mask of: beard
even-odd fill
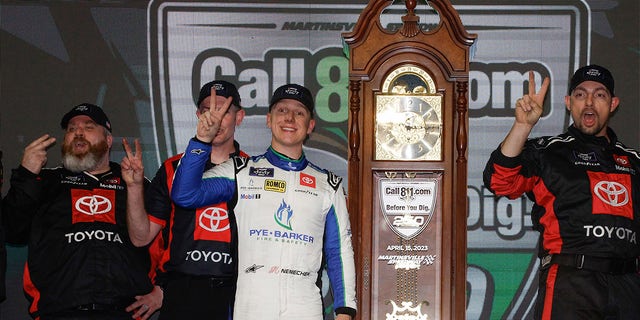
[[[92,144],[84,138],[74,138],[74,140],[69,143],[62,146],[62,165],[68,170],[74,172],[90,171],[96,168],[97,166],[108,153],[109,150],[107,142],[103,140],[96,144]],[[73,149],[73,143],[80,142],[88,144],[90,149],[82,152],[75,152]]]

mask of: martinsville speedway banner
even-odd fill
[[[89,4],[79,1],[40,3],[5,1],[0,5],[2,113],[1,126],[6,182],[3,191],[8,190],[9,171],[19,163],[21,149],[46,130],[61,137],[57,128],[60,116],[75,104],[86,101],[104,106],[114,125],[114,140],[140,138],[143,144],[146,175],[151,178],[164,159],[182,151],[196,130],[195,102],[201,85],[213,79],[227,80],[238,85],[247,116],[236,133],[243,150],[252,155],[262,153],[270,143],[270,133],[266,125],[266,115],[272,91],[283,83],[300,83],[310,88],[316,99],[316,129],[306,144],[305,152],[311,161],[347,179],[348,62],[341,35],[352,30],[367,1],[155,1]],[[467,319],[528,319],[531,315],[537,287],[537,233],[532,230],[530,211],[532,203],[524,197],[514,201],[494,197],[482,185],[482,172],[486,160],[512,126],[514,102],[527,90],[528,71],[533,69],[538,88],[544,77],[552,78],[543,116],[532,135],[554,135],[566,129],[570,122],[563,100],[571,73],[580,66],[594,61],[592,45],[595,25],[602,34],[611,32],[603,12],[617,8],[617,1],[556,0],[526,1],[451,0],[468,32],[478,34],[471,61],[469,107],[468,228]],[[21,293],[21,273],[26,250],[9,247],[8,298],[1,306],[0,319],[27,319],[26,302]],[[383,12],[380,23],[391,32],[399,30],[405,9],[402,1],[396,1]],[[439,15],[422,0],[415,11],[420,17],[420,27],[426,32],[438,27]],[[50,118],[46,124],[32,124],[8,114],[8,106],[21,105],[25,113]],[[329,280],[324,279],[322,288],[328,319],[332,319]],[[623,101],[637,102],[638,75],[636,71],[630,83],[635,85],[634,97],[622,97]],[[632,15],[637,20],[628,27],[637,50],[638,16]],[[112,161],[120,161],[124,153],[117,147],[112,154]],[[626,128],[636,133],[636,141],[626,141],[630,146],[638,147],[636,124]],[[622,64],[608,56],[594,62]],[[59,159],[56,149],[50,157],[50,163]],[[32,71],[27,65],[40,66]]]

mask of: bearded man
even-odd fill
[[[12,170],[9,191],[2,201],[3,224],[8,244],[28,245],[28,254],[23,277],[25,294],[30,303],[28,311],[31,317],[45,320],[68,319],[117,319],[148,318],[162,301],[160,289],[152,286],[149,276],[151,267],[148,248],[136,248],[129,239],[126,222],[126,185],[122,178],[120,165],[109,160],[113,140],[111,123],[102,109],[94,104],[84,103],[75,107],[63,116],[60,124],[64,132],[62,151],[62,167],[46,168],[47,151],[57,140],[47,133],[26,146],[19,168]]]

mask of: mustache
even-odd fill
[[[88,140],[83,137],[76,137],[70,142],[72,143],[76,143],[80,142],[84,143],[91,144]]]
[[[79,137],[75,137],[73,140],[67,143],[63,143],[62,147],[62,151],[63,155],[72,152],[72,146],[77,143],[80,142],[90,144],[86,139]]]
[[[78,154],[75,156],[82,156],[88,154],[100,154],[108,151],[109,147],[106,141],[101,141],[96,143],[92,143],[84,137],[76,137],[68,143],[64,143],[62,146],[62,155],[72,154],[74,153],[73,149],[73,145],[77,143],[83,143],[88,145],[88,150],[82,154]]]

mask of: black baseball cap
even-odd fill
[[[598,82],[604,85],[612,96],[615,96],[614,91],[614,80],[612,75],[609,70],[601,66],[595,64],[586,66],[580,68],[576,71],[571,79],[569,90],[569,94],[581,83],[585,81],[593,81]]]
[[[102,109],[98,106],[93,104],[88,103],[84,103],[76,106],[64,115],[60,123],[62,129],[66,129],[70,120],[74,117],[80,115],[85,115],[89,117],[96,123],[108,129],[109,132],[112,132],[111,124],[107,116]]]
[[[272,107],[279,101],[285,99],[291,99],[296,100],[300,102],[308,109],[313,117],[314,107],[315,107],[313,97],[310,91],[306,87],[296,84],[287,84],[280,87],[275,90],[270,102],[269,111],[271,111]]]
[[[237,106],[237,107],[241,108],[241,101],[240,96],[237,89],[235,85],[229,82],[222,80],[214,80],[203,85],[200,90],[199,97],[197,101],[196,106],[198,109],[203,100],[204,100],[211,95],[211,90],[213,86],[216,91],[216,96],[221,96],[227,98],[232,97],[232,104]]]

